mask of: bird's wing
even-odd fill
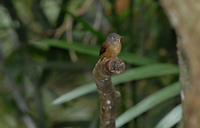
[[[106,50],[107,49],[107,45],[106,40],[104,43],[103,41],[102,47],[101,45],[99,56],[103,54]]]

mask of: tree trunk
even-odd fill
[[[200,103],[199,99],[200,95],[200,34],[200,1],[198,0],[160,0],[161,4],[163,7],[169,19],[171,24],[174,28],[175,29],[178,36],[178,47],[179,51],[178,52],[180,72],[180,81],[182,88],[183,115],[184,127],[187,128],[200,128]]]

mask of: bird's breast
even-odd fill
[[[106,53],[105,51],[104,56],[109,57],[115,56],[119,54],[121,50],[122,47],[120,42],[116,44],[110,44],[106,50]]]

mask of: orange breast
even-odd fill
[[[110,57],[118,55],[120,53],[121,49],[122,48],[121,43],[119,44],[115,45],[117,44],[113,45],[111,45],[107,47],[106,51],[102,54],[104,57]]]

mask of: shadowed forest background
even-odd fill
[[[176,35],[158,1],[154,0],[52,0],[0,0],[0,102],[0,128],[58,128],[62,127],[85,128],[97,128],[99,121],[99,100],[95,85],[93,80],[92,71],[96,63],[99,59],[99,49],[108,34],[115,32],[123,36],[122,43],[122,50],[118,57],[126,63],[126,69],[124,73],[117,76],[113,76],[113,82],[116,86],[116,90],[120,91],[121,95],[121,100],[118,105],[116,125],[123,128],[149,128],[166,126],[176,128],[182,127],[180,122],[182,115],[180,94],[178,61],[176,51]]]

